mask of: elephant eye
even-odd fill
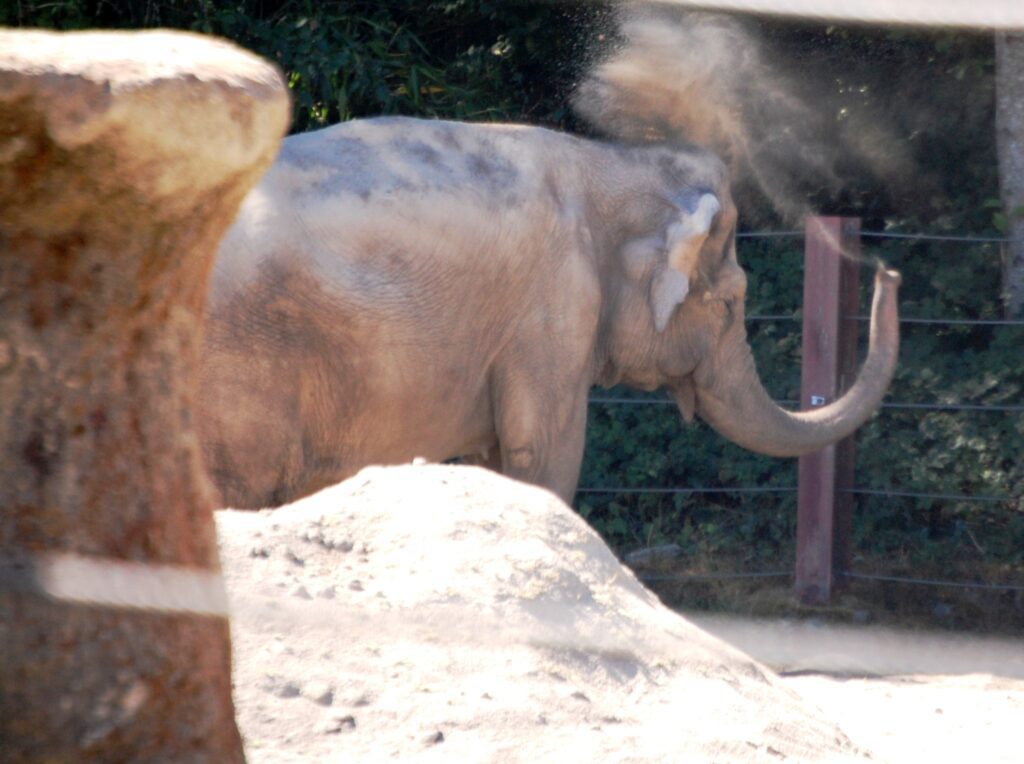
[[[719,294],[706,298],[710,304],[710,308],[715,315],[721,318],[723,331],[731,327],[736,319],[737,313],[737,304],[738,296],[729,294],[729,295]]]
[[[722,298],[721,303],[723,307],[723,314],[726,319],[731,322],[735,314],[735,306],[736,298],[733,296]]]

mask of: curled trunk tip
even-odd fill
[[[876,281],[881,285],[892,288],[899,288],[902,282],[901,274],[897,271],[889,268],[881,258],[876,258]]]

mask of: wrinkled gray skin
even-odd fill
[[[668,387],[687,421],[696,413],[730,439],[759,452],[791,456],[818,449],[849,434],[876,409],[890,380],[897,354],[896,273],[878,272],[869,356],[855,386],[840,400],[813,412],[794,414],[777,408],[757,378],[744,327],[745,275],[735,260],[736,215],[722,162],[697,148],[609,146],[538,128],[389,118],[354,122],[288,138],[275,165],[248,198],[221,248],[211,287],[202,369],[199,427],[208,466],[225,506],[256,507],[282,504],[343,479],[366,465],[465,456],[571,499],[579,476],[590,386],[622,384],[645,390]]]

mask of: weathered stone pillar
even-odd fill
[[[59,34],[0,31],[0,757],[6,762],[230,762],[244,759],[231,699],[229,643],[209,489],[202,471],[190,413],[204,293],[215,249],[243,196],[270,163],[286,126],[289,100],[275,68],[223,42],[178,33]]]

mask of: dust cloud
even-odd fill
[[[831,105],[828,90],[834,84],[799,71],[799,61],[786,61],[781,51],[768,47],[756,22],[658,5],[631,5],[620,10],[616,23],[620,44],[591,68],[572,97],[576,112],[599,132],[627,142],[687,142],[709,149],[723,158],[729,166],[741,201],[756,193],[783,221],[794,224],[810,212],[809,198],[835,198],[843,186],[838,168],[841,158],[853,155],[879,175],[908,173],[909,164],[883,123],[870,119],[846,130]]]

